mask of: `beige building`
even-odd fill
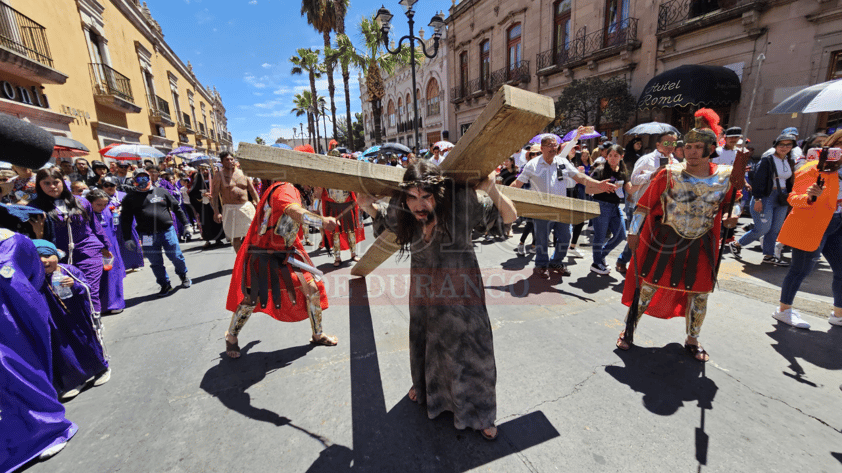
[[[441,38],[437,55],[432,59],[425,58],[423,64],[416,67],[416,89],[418,104],[420,149],[426,148],[436,142],[452,136],[452,109],[446,101],[448,85],[447,63],[448,57],[446,33]],[[390,76],[384,76],[385,96],[382,100],[381,131],[381,142],[396,142],[412,148],[415,144],[413,121],[412,86],[411,67],[406,66],[397,70]],[[366,149],[374,144],[374,116],[364,79],[359,78]],[[431,54],[434,50],[433,38],[427,38],[425,42],[427,52]],[[421,29],[418,34],[423,39],[425,30]]]
[[[835,0],[589,0],[454,0],[447,19],[449,47],[448,66],[451,85],[449,100],[455,112],[455,142],[479,114],[500,84],[510,84],[556,98],[572,80],[595,76],[605,78],[619,76],[626,80],[633,95],[639,98],[648,81],[657,75],[685,64],[723,66],[734,71],[740,83],[739,101],[712,107],[721,115],[723,124],[744,127],[758,148],[768,145],[784,127],[797,126],[803,138],[815,131],[839,125],[840,114],[767,115],[768,111],[790,94],[806,86],[842,76],[842,2]],[[600,123],[599,129],[617,139],[632,125],[653,120],[669,122],[686,131],[696,108],[710,104],[703,102],[690,107],[641,109],[626,123]]]
[[[205,87],[198,81],[189,63],[185,64],[166,43],[163,33],[146,6],[135,0],[0,0],[0,112],[26,119],[58,135],[72,138],[85,144],[92,152],[90,158],[98,159],[97,150],[116,142],[149,144],[165,153],[179,146],[186,145],[213,155],[232,146],[222,99],[215,88]]]

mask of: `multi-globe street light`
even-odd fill
[[[421,44],[423,54],[428,58],[433,59],[437,54],[444,24],[443,18],[438,14],[434,15],[429,24],[433,29],[434,48],[432,54],[428,54],[423,40],[414,36],[414,13],[413,6],[419,0],[400,0],[399,4],[403,7],[408,20],[409,34],[401,38],[397,43],[397,47],[393,50],[389,48],[389,40],[388,35],[392,26],[390,22],[393,16],[385,6],[381,6],[375,17],[381,28],[382,41],[386,50],[391,54],[396,55],[400,53],[404,40],[408,40],[410,49],[412,86],[414,119],[413,123],[414,133],[414,142],[416,149],[420,149],[419,120],[418,116],[417,93],[415,59],[415,40]]]

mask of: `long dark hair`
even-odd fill
[[[625,150],[620,144],[617,144],[610,146],[606,155],[606,160],[600,163],[593,169],[591,174],[604,175],[603,172],[612,171],[607,160],[607,156],[612,151],[617,152],[621,158],[619,162],[618,172],[628,179],[627,167],[623,158],[624,156]]]
[[[36,175],[36,199],[32,201],[30,205],[45,212],[47,217],[55,221],[59,221],[59,213],[54,203],[55,199],[44,192],[41,186],[41,182],[49,177],[54,179],[61,180],[63,189],[57,200],[63,200],[67,208],[69,219],[78,215],[81,220],[85,220],[90,217],[82,204],[80,204],[70,191],[58,166],[50,168],[39,170]]]
[[[407,202],[407,191],[412,188],[417,188],[434,196],[435,206],[433,212],[438,223],[449,235],[449,225],[451,221],[454,190],[455,183],[450,179],[444,177],[440,168],[426,160],[418,160],[414,163],[409,165],[404,174],[403,183],[417,182],[418,185],[403,186],[396,192],[393,200],[399,207],[396,213],[397,222],[396,229],[396,240],[400,248],[400,257],[409,251],[412,243],[417,238],[423,238],[423,226],[408,208]]]

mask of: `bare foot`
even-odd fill
[[[496,426],[494,426],[489,428],[481,430],[481,435],[487,440],[495,440],[497,436],[498,431]]]
[[[356,255],[352,255],[351,260],[355,262],[357,262],[361,259]]]
[[[414,402],[418,401],[417,400],[417,394],[415,389],[414,386],[409,390],[409,391],[407,395],[410,400]]]
[[[685,349],[689,356],[690,356],[701,362],[706,362],[710,359],[709,355],[699,343],[694,339],[688,337],[685,342]]]
[[[616,344],[617,348],[618,348],[625,351],[630,349],[630,344],[625,338],[625,332],[621,332],[621,333],[618,338]]]
[[[328,346],[334,346],[338,344],[338,338],[335,336],[331,336],[323,333],[321,334],[312,336],[309,342],[317,345]]]
[[[232,335],[226,331],[225,335],[226,347],[226,353],[229,358],[236,359],[240,357],[240,349],[237,337]]]

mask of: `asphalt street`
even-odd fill
[[[842,472],[842,329],[826,322],[832,304],[829,267],[823,262],[802,288],[796,303],[813,328],[798,330],[772,319],[785,269],[760,265],[761,255],[754,246],[743,250],[743,262],[726,255],[719,288],[712,294],[700,340],[712,357],[708,364],[698,363],[683,353],[684,319],[660,320],[644,315],[635,339],[639,345],[624,353],[613,347],[627,310],[620,302],[623,278],[614,272],[604,277],[590,272],[590,247],[581,247],[584,259],[570,259],[573,276],[544,282],[531,276],[532,260],[515,255],[516,237],[504,242],[476,242],[493,329],[497,370],[498,440],[487,442],[477,432],[456,430],[448,413],[430,421],[422,407],[409,402],[408,309],[407,305],[408,261],[393,259],[364,280],[350,277],[350,263],[336,270],[325,251],[313,252],[314,261],[324,272],[331,306],[324,314],[325,332],[339,336],[338,347],[310,346],[308,321],[288,325],[256,313],[240,333],[241,360],[225,357],[223,336],[232,315],[223,308],[235,255],[230,246],[203,251],[200,241],[184,245],[193,286],[156,299],[157,286],[148,268],[126,277],[127,311],[104,318],[106,342],[113,372],[110,383],[87,390],[66,404],[67,415],[80,429],[64,451],[46,462],[28,465],[27,472],[344,472],[486,471],[503,472],[645,471],[650,472]]]

